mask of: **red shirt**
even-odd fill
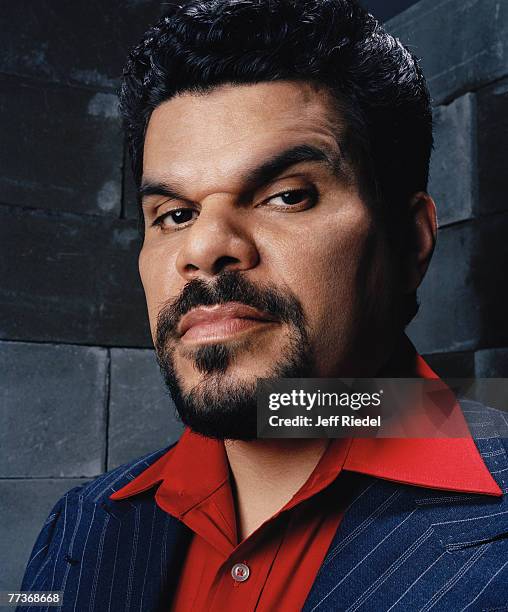
[[[184,523],[193,533],[173,602],[168,602],[168,610],[185,611],[267,610],[294,611],[302,608],[352,495],[352,472],[430,488],[497,495],[503,494],[484,464],[472,438],[434,439],[333,439],[306,482],[288,503],[242,542],[237,541],[236,517],[227,458],[222,442],[204,438],[186,429],[177,445],[131,482],[111,496],[112,500],[128,498],[161,482],[154,497],[158,506]],[[420,356],[413,353],[412,375],[427,378],[437,377]],[[460,408],[456,404],[448,418],[464,422]],[[231,575],[236,569],[236,581]]]

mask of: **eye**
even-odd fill
[[[162,229],[165,229],[184,225],[194,220],[198,214],[195,210],[188,208],[183,208],[181,209],[174,209],[163,214],[154,220],[152,225],[158,226]]]
[[[287,207],[301,207],[314,205],[317,199],[317,193],[315,189],[305,189],[296,189],[284,191],[274,195],[266,200],[265,203],[270,203],[278,206]]]

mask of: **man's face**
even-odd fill
[[[303,83],[279,82],[240,86],[223,86],[205,94],[182,94],[158,106],[151,116],[145,138],[142,196],[146,235],[138,263],[147,300],[150,323],[159,361],[178,405],[185,403],[183,420],[206,435],[249,438],[241,423],[252,413],[255,382],[259,377],[286,376],[359,376],[373,373],[393,329],[393,298],[395,281],[386,240],[358,187],[354,170],[340,142],[346,128],[330,93]],[[201,428],[200,415],[208,421]]]

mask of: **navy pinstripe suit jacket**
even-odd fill
[[[337,611],[408,612],[508,611],[508,476],[507,439],[498,433],[507,429],[507,415],[474,402],[462,401],[462,407],[478,447],[488,467],[505,494],[503,498],[461,493],[453,493],[403,485],[366,476],[344,473],[345,485],[355,487],[353,499],[336,534],[304,606],[305,612],[330,610]],[[108,497],[138,475],[168,449],[162,449],[118,468],[68,492],[53,508],[34,546],[22,585],[23,590],[64,590],[63,611],[68,612],[138,611],[145,612],[168,610],[190,534],[188,528],[156,506],[153,489],[128,499],[113,501]],[[29,608],[22,606],[17,611],[23,612]]]

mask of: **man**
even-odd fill
[[[480,420],[484,430],[478,438],[410,439],[265,440],[256,438],[256,382],[263,377],[436,377],[403,334],[417,309],[416,294],[432,255],[436,233],[435,206],[426,191],[432,135],[429,95],[416,59],[353,0],[194,0],[170,11],[132,52],[124,76],[121,101],[142,211],[144,238],[139,264],[158,361],[186,429],[177,445],[140,458],[66,494],[53,509],[34,547],[22,589],[64,591],[63,610],[502,610],[508,603],[508,506],[503,496],[508,468],[505,444],[494,431],[501,417],[477,403],[462,403],[469,421]],[[456,405],[453,418],[464,418]]]

